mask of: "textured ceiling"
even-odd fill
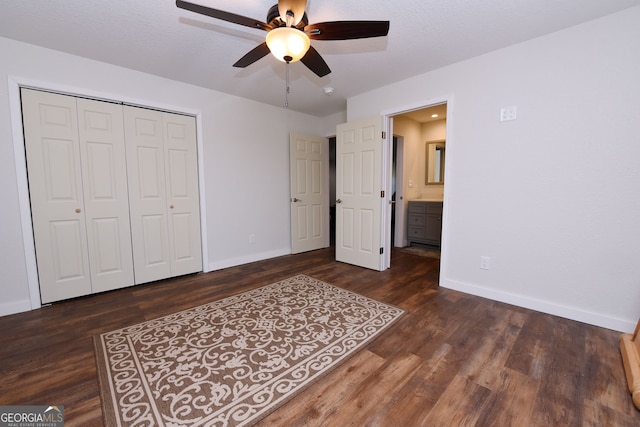
[[[390,29],[388,37],[343,41],[311,41],[331,68],[332,74],[319,78],[300,63],[290,64],[291,92],[288,99],[290,109],[321,117],[344,110],[347,98],[419,74],[628,8],[640,4],[640,0],[384,0],[341,1],[337,0],[308,0],[307,11],[310,23],[340,20],[390,20]],[[0,4],[0,36],[9,38],[149,73],[278,106],[284,106],[285,84],[285,64],[268,55],[245,69],[232,68],[233,63],[264,40],[265,32],[224,22],[177,8],[173,0],[3,0]],[[277,0],[193,0],[197,3],[264,21],[268,10]],[[329,86],[335,89],[332,96],[325,95],[323,89]]]

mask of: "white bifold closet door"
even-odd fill
[[[129,106],[124,106],[125,137],[126,141],[132,236],[136,284],[202,271],[202,265],[195,123],[194,117]]]
[[[45,303],[128,286],[134,284],[130,231],[122,109],[121,105],[26,89],[21,89],[23,117],[32,218],[42,302]]]
[[[28,89],[21,89],[28,176],[38,275],[42,302],[47,303],[201,271],[202,265],[195,121],[194,117]]]

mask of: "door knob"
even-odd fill
[[[342,203],[342,200],[341,199],[337,199],[336,202],[338,204]]]
[[[294,197],[292,200],[294,202],[302,202],[302,200]]]
[[[168,207],[170,207],[170,209],[174,209],[174,205],[172,204]]]
[[[76,208],[75,211],[76,213],[80,213],[81,211],[81,209],[80,208]]]

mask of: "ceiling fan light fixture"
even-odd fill
[[[267,45],[272,54],[279,60],[283,62],[295,62],[303,58],[309,49],[310,45],[310,39],[304,32],[292,27],[280,27],[272,30],[267,33],[266,40]]]

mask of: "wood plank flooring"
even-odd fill
[[[0,405],[64,405],[66,426],[99,426],[103,424],[92,337],[97,334],[182,310],[302,273],[405,309],[408,313],[375,341],[296,397],[261,421],[259,425],[270,426],[580,426],[640,426],[640,412],[634,408],[627,389],[618,345],[619,333],[437,287],[439,261],[394,251],[391,269],[381,273],[335,262],[332,248],[272,259],[209,273],[167,280],[59,303],[26,313],[0,317]]]

